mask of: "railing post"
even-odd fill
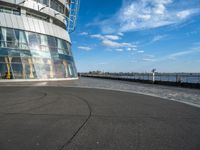
[[[155,81],[155,72],[153,72],[153,84]]]

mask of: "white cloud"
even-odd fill
[[[94,34],[89,36],[92,38],[95,38],[101,40],[102,45],[107,47],[110,48],[118,48],[118,52],[120,48],[121,51],[121,48],[127,48],[129,51],[129,49],[132,50],[136,50],[137,48],[138,47],[134,44],[125,42],[120,42],[116,41],[121,39],[121,37],[117,35],[112,35],[110,34],[106,35],[98,34]],[[121,34],[119,33],[117,34],[123,35],[121,32]]]
[[[103,39],[102,40],[106,38],[102,35],[100,34],[93,34],[95,35],[90,35],[91,38]]]
[[[84,35],[82,36],[87,35],[90,33],[85,32],[81,32],[80,35]]]
[[[199,45],[195,45],[195,47],[194,47],[189,50],[181,51],[174,53],[171,54],[166,57],[169,59],[176,59],[177,57],[181,57],[182,56],[196,53],[200,53],[200,46]]]
[[[121,42],[123,43],[114,41],[106,39],[102,41],[102,44],[107,47],[114,48],[126,48],[124,47],[129,48],[136,48],[136,45],[129,43]]]
[[[161,40],[162,39],[166,37],[166,35],[157,35],[153,37],[152,42],[156,42]]]
[[[190,54],[198,51],[190,50],[189,50],[187,51],[183,51],[174,53],[169,55],[168,58],[171,59],[176,59],[174,58],[178,57]]]
[[[154,58],[156,56],[151,54],[146,54],[145,57],[148,58]]]
[[[177,13],[176,16],[181,19],[184,19],[192,15],[193,14],[200,12],[199,11],[199,9],[187,9],[189,10],[184,10]]]
[[[119,36],[115,35],[105,35],[105,38],[112,40],[119,40],[121,38]]]
[[[119,48],[117,49],[116,50],[116,51],[121,52],[124,50]]]
[[[184,8],[176,9],[172,7],[175,3],[178,7],[177,3],[181,3],[182,2],[176,2],[173,0],[134,0],[136,1],[128,0],[124,0],[123,4],[120,10],[114,15],[112,17],[102,21],[99,21],[93,24],[99,25],[104,33],[121,33],[138,30],[155,28],[164,26],[169,25],[180,23],[191,16],[199,13],[200,12],[200,8]],[[190,3],[188,0],[188,4]]]
[[[107,35],[97,34],[93,34],[95,35],[90,35],[91,38],[95,38],[103,40],[107,39],[110,40],[118,40],[121,38],[117,35]]]
[[[141,60],[146,61],[156,61],[154,59],[150,58],[144,58]]]
[[[137,49],[137,47],[131,47],[133,48],[129,47],[125,50],[130,51],[136,51]]]
[[[109,40],[103,40],[102,43],[104,46],[110,47],[114,48],[121,47],[119,43]]]
[[[132,49],[131,48],[127,48],[127,51],[131,51]]]
[[[144,53],[144,51],[142,50],[136,52],[140,53]]]
[[[92,48],[85,46],[79,46],[78,48],[82,50],[88,51],[92,50]]]
[[[118,33],[117,34],[117,35],[122,36],[123,36],[125,35],[121,32],[120,32]]]

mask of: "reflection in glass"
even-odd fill
[[[56,61],[54,62],[55,72],[55,77],[58,78],[64,78],[65,76],[65,69],[63,63],[59,60],[60,61]]]
[[[28,32],[28,40],[30,48],[35,50],[39,50],[39,44],[40,44],[38,36],[36,33]]]
[[[77,75],[75,67],[72,56],[70,51],[71,47],[70,43],[62,39],[46,35],[19,30],[6,28],[0,28],[0,78],[7,79],[42,79],[65,78],[73,78],[77,77]]]
[[[70,43],[66,42],[67,45],[68,55],[72,55],[71,48],[71,47]]]
[[[0,78],[5,79],[6,79],[7,66],[6,63],[1,63],[0,61]]]
[[[17,47],[16,44],[15,38],[15,34],[13,29],[7,29],[6,31],[6,35],[7,47],[13,48]]]
[[[5,28],[1,28],[2,40],[3,40],[2,43],[6,43],[1,45],[7,47],[6,38],[6,29]]]
[[[15,79],[22,79],[23,68],[22,65],[21,58],[20,57],[17,57],[9,59],[11,60],[11,67],[12,73]]]
[[[2,29],[0,27],[0,47],[5,47],[5,42]]]
[[[18,37],[19,43],[19,48],[22,49],[29,49],[27,40],[24,32],[23,31],[19,31],[19,39]]]
[[[58,51],[59,54],[64,54],[64,48],[63,41],[61,39],[57,39],[57,43]]]
[[[49,36],[48,37],[48,43],[50,48],[50,52],[53,53],[57,53],[57,41],[55,37]]]
[[[41,51],[49,51],[48,44],[48,40],[46,35],[40,35],[40,47]]]

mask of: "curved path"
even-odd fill
[[[61,87],[0,87],[0,150],[89,150],[144,150],[142,149],[151,150],[200,150],[200,109],[195,107],[173,101],[167,101],[160,98],[131,93],[96,89]]]

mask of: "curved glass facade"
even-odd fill
[[[64,40],[56,37],[20,30],[9,28],[0,27],[0,78],[3,79],[46,79],[69,78],[76,78],[77,74],[76,69],[72,55],[71,48],[71,44]]]
[[[51,1],[47,0],[34,0],[34,1],[44,4],[57,11],[63,14],[64,12],[64,4],[63,4],[57,0],[49,0]]]

